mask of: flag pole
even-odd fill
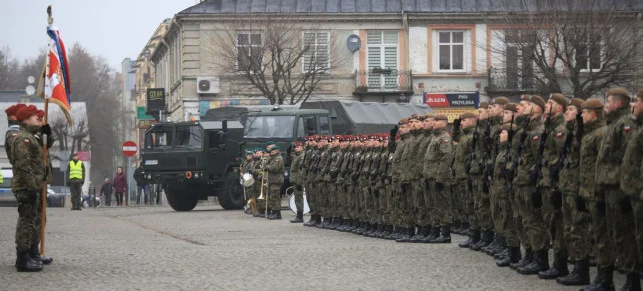
[[[45,255],[45,239],[46,217],[46,209],[47,187],[47,177],[45,177],[45,183],[43,183],[41,194],[41,210],[40,249],[41,255]],[[46,174],[49,170],[48,165],[47,159],[48,161],[47,136],[43,134],[42,144],[43,156],[43,161],[45,169]],[[50,64],[49,60],[50,48],[45,55],[46,64],[45,71],[45,92],[49,92],[49,83],[47,79],[49,75]],[[48,104],[49,102],[47,96],[44,96],[44,110],[43,125],[46,125],[48,121]],[[50,28],[53,24],[52,12],[51,5],[47,6],[48,22],[48,28]]]

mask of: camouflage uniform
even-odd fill
[[[255,162],[253,157],[249,162],[247,159],[242,162],[241,167],[243,170],[241,173],[242,177],[244,173],[251,173],[253,170]],[[253,188],[254,190],[254,184],[251,186],[247,187],[243,186],[241,187],[244,187],[244,192],[246,200],[246,201],[249,199],[254,197]]]
[[[251,171],[255,182],[253,186],[253,191],[255,195],[257,208],[258,212],[265,212],[265,202],[263,199],[259,199],[261,193],[262,185],[262,169],[261,169],[263,161],[262,157],[256,157],[254,160],[254,166]],[[266,191],[264,187],[264,193]]]
[[[319,210],[319,214],[325,219],[330,219],[327,202],[328,192],[323,190],[326,185],[324,181],[323,170],[326,166],[330,158],[330,147],[327,145],[322,148],[320,153],[319,158],[316,164],[313,168],[313,175],[312,179],[315,181],[316,193],[316,201]]]
[[[362,164],[364,160],[365,149],[362,145],[355,148],[352,162],[349,168],[350,184],[349,204],[350,214],[351,219],[357,221],[360,219],[359,214],[359,198],[361,195],[361,188],[359,182],[359,171]]]
[[[483,179],[492,179],[488,181],[489,185],[489,192],[490,210],[493,228],[498,233],[502,233],[503,217],[503,205],[498,196],[502,196],[502,192],[504,191],[504,181],[501,180],[503,187],[492,187],[491,183],[495,183],[495,168],[498,156],[500,153],[499,136],[501,131],[502,121],[502,117],[490,117],[491,127],[490,135],[487,141],[491,144],[487,147],[492,151],[487,155],[488,159],[485,161],[487,172],[487,176]]]
[[[621,163],[624,156],[627,144],[635,133],[637,124],[630,117],[630,108],[629,104],[608,115],[608,125],[597,157],[596,174],[596,183],[598,195],[604,194],[608,233],[602,235],[609,235],[615,252],[615,258],[612,258],[612,264],[616,258],[623,266],[625,270],[631,271],[635,270],[638,259],[635,235],[633,231],[635,227],[635,223],[631,198],[620,189]]]
[[[360,195],[358,200],[359,206],[359,218],[361,222],[368,223],[369,221],[369,216],[371,209],[371,196],[370,169],[373,160],[372,157],[374,153],[374,147],[368,147],[363,157],[361,168],[359,170],[359,178],[358,183],[360,187]]]
[[[400,223],[403,228],[413,228],[413,233],[415,232],[414,228],[416,224],[416,211],[414,202],[415,195],[418,194],[413,187],[414,177],[417,171],[415,167],[417,159],[415,155],[417,153],[418,145],[418,131],[410,131],[407,135],[406,148],[401,159],[400,172],[400,180],[402,187],[402,193],[399,204],[400,208]]]
[[[331,148],[330,154],[331,152],[329,163],[324,172],[324,178],[325,184],[328,188],[325,189],[326,195],[328,197],[327,201],[328,215],[335,218],[339,219],[341,215],[338,208],[338,198],[339,200],[337,184],[336,180],[338,175],[341,162],[341,158],[343,154],[340,150],[339,146]]]
[[[9,127],[5,135],[5,149],[10,163],[13,164],[11,152],[11,148],[13,144],[13,140],[20,130],[20,126],[18,122],[17,121],[9,120],[8,123]]]
[[[343,160],[339,171],[340,171],[337,179],[337,183],[340,190],[340,206],[342,215],[341,215],[344,219],[351,220],[351,207],[350,203],[351,199],[351,196],[354,191],[353,182],[351,178],[351,174],[349,171],[351,165],[356,151],[354,146],[349,146],[344,149],[344,155],[342,159]]]
[[[433,129],[433,137],[428,147],[426,155],[430,164],[428,176],[429,178],[430,191],[434,194],[432,202],[434,211],[433,216],[433,226],[445,228],[450,226],[452,218],[450,210],[451,208],[450,204],[451,194],[450,189],[451,179],[451,154],[453,150],[453,142],[450,136],[445,129]]]
[[[376,147],[372,155],[371,159],[370,174],[369,178],[371,190],[371,194],[369,198],[369,215],[368,213],[370,223],[376,225],[380,224],[380,205],[379,207],[380,202],[379,197],[381,196],[381,192],[383,188],[383,184],[378,184],[379,180],[379,169],[381,166],[381,159],[384,154],[382,147]]]
[[[643,262],[643,201],[642,203],[643,195],[643,161],[643,118],[639,117],[636,121],[638,127],[638,131],[631,139],[627,146],[621,169],[621,173],[620,188],[632,199],[634,206],[634,211],[636,226],[636,236],[639,258],[639,263]]]
[[[495,159],[493,175],[490,192],[493,193],[493,204],[497,204],[497,209],[494,211],[501,211],[500,217],[500,221],[496,221],[497,217],[495,217],[498,213],[494,213],[494,222],[496,232],[500,234],[505,238],[505,242],[508,247],[519,247],[520,245],[515,229],[514,210],[506,187],[508,182],[505,178],[505,171],[507,164],[511,164],[510,157],[507,153],[508,147],[509,146],[507,142],[498,144],[498,154]]]
[[[461,211],[460,216],[463,222],[467,223],[474,231],[480,230],[476,226],[478,225],[476,216],[474,210],[474,203],[472,195],[467,186],[467,165],[469,157],[471,154],[473,140],[472,140],[474,128],[475,127],[472,126],[462,129],[462,135],[459,140],[458,144],[455,149],[454,160],[455,176],[458,199],[460,201],[459,205],[461,205]]]
[[[485,164],[486,144],[488,139],[486,127],[490,126],[490,120],[480,120],[478,126],[478,135],[475,146],[474,144],[475,159],[472,160],[470,172],[472,183],[472,191],[474,203],[474,211],[477,218],[476,225],[471,224],[475,229],[479,229],[483,231],[488,232],[492,230],[492,224],[490,207],[489,194],[484,192],[483,185],[483,175]]]
[[[434,216],[436,204],[434,193],[430,192],[429,173],[434,165],[430,163],[428,158],[429,152],[429,145],[434,137],[433,130],[423,130],[423,138],[420,144],[418,155],[424,157],[420,162],[423,164],[420,166],[422,182],[421,184],[423,188],[423,196],[426,208],[424,215],[420,222],[420,226],[428,227],[437,226]]]
[[[270,159],[267,162],[264,169],[268,175],[268,206],[270,210],[275,211],[280,211],[281,207],[281,195],[280,197],[282,187],[284,182],[284,163],[281,154],[272,154]]]
[[[298,211],[303,211],[304,207],[303,194],[303,171],[304,155],[303,151],[298,153],[293,150],[293,156],[290,169],[290,181],[293,186],[295,198],[295,204]]]
[[[421,146],[427,138],[424,134],[425,130],[416,130],[411,133],[414,137],[413,141],[409,146],[409,151],[407,151],[408,167],[406,172],[411,186],[411,194],[410,207],[409,209],[412,215],[408,218],[413,222],[413,226],[423,227],[425,223],[431,223],[424,221],[430,216],[425,197],[424,182],[422,172],[423,167],[422,158],[417,158],[426,152],[426,147],[421,148]]]
[[[400,140],[398,143],[395,151],[392,172],[392,180],[394,191],[392,202],[392,210],[394,223],[395,227],[401,229],[409,227],[404,220],[405,200],[405,195],[411,195],[408,191],[405,192],[402,187],[402,177],[401,177],[403,170],[402,160],[407,147],[410,134],[409,132],[400,134]]]
[[[511,187],[511,189],[508,193],[513,212],[513,226],[516,228],[509,227],[504,229],[505,235],[512,235],[506,233],[514,230],[520,242],[526,249],[530,250],[531,246],[524,227],[522,213],[524,213],[523,204],[521,203],[515,187]],[[514,177],[508,177],[507,185],[513,185],[515,176],[513,167],[520,157],[518,157],[518,152],[520,145],[520,139],[523,133],[526,129],[526,124],[528,120],[528,116],[515,116],[515,121],[519,128],[514,132],[511,143],[510,156],[508,160],[506,171],[511,172]]]

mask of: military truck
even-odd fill
[[[226,210],[241,209],[246,202],[240,182],[239,169],[243,150],[248,148],[265,147],[266,141],[274,141],[281,147],[286,165],[286,188],[288,182],[291,145],[296,141],[312,134],[331,134],[332,130],[328,110],[320,109],[301,109],[291,106],[276,107],[268,106],[241,106],[210,109],[201,121],[156,124],[145,132],[144,147],[141,153],[145,177],[150,184],[162,184],[169,204],[175,211],[191,211],[199,201],[211,196],[217,196],[220,205]]]

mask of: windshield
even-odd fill
[[[177,126],[176,129],[175,140],[175,144],[174,144],[176,148],[189,148],[193,149],[202,147],[203,135],[203,131],[201,127],[196,125],[194,126]]]
[[[244,137],[249,138],[292,138],[293,127],[295,119],[295,116],[248,116],[244,133]]]
[[[171,149],[172,143],[172,133],[173,127],[169,126],[162,126],[158,127],[154,127],[149,130],[146,134],[144,147],[145,149],[160,150]]]

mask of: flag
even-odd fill
[[[69,124],[73,123],[72,122],[70,111],[71,111],[71,82],[67,57],[66,50],[58,29],[54,27],[47,27],[47,33],[50,39],[45,65],[41,77],[39,89],[39,95],[58,105],[59,105]],[[46,76],[46,68],[48,62],[50,70]]]

